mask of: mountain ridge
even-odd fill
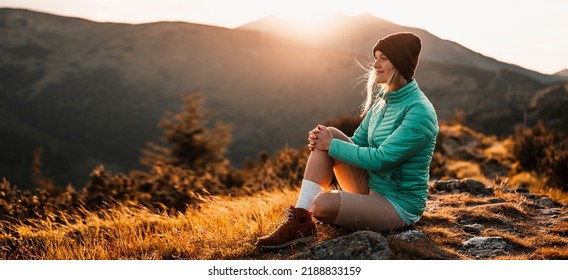
[[[568,68],[567,68],[565,69],[564,69],[555,73],[554,74],[554,75],[568,77]]]
[[[377,39],[395,32],[413,32],[423,39],[423,55],[434,62],[453,63],[478,67],[488,70],[509,70],[533,77],[541,82],[549,84],[566,80],[555,75],[550,75],[527,69],[514,64],[501,62],[496,59],[471,50],[456,42],[451,40],[439,38],[426,30],[414,27],[400,25],[383,19],[378,18],[366,13],[349,17],[341,13],[334,13],[333,20],[344,22],[350,21],[350,26],[342,28],[345,30],[336,31],[334,27],[326,22],[325,26],[316,31],[298,36],[293,24],[285,19],[274,16],[269,16],[238,27],[238,29],[253,30],[270,33],[309,44],[325,47],[335,48],[356,53],[361,53],[370,55],[369,51]],[[354,29],[359,31],[355,39],[356,43],[349,45],[334,45],[333,41],[346,42],[350,40],[340,37],[347,37],[352,36]],[[320,39],[335,36],[342,39],[336,39],[329,42]],[[466,61],[453,61],[458,58],[463,60],[465,56]],[[375,27],[372,31],[369,26]],[[361,29],[366,29],[362,33]]]

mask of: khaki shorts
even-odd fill
[[[353,230],[362,230],[385,231],[393,230],[402,228],[405,224],[390,202],[382,195],[370,190],[368,180],[368,174],[366,170],[341,162],[335,160],[334,169],[335,175],[341,189],[340,191],[332,191],[339,193],[340,201],[339,210],[336,218],[334,224]]]

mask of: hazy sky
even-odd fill
[[[516,64],[526,68],[549,74],[568,68],[568,0],[414,0],[410,1],[398,0],[349,0],[343,1],[325,0],[167,0],[0,0],[0,7],[16,7],[68,16],[80,17],[96,21],[104,21],[138,23],[166,20],[171,21],[184,21],[233,28],[271,14],[290,16],[316,18],[324,12],[337,10],[351,16],[365,12],[398,24],[425,29],[439,37],[457,42],[475,51],[502,61]]]

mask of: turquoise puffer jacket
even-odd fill
[[[338,160],[367,170],[369,175],[369,185],[372,190],[384,196],[412,214],[421,215],[425,211],[429,182],[429,166],[431,162],[438,130],[437,116],[434,108],[429,100],[419,88],[415,79],[397,91],[386,93],[386,104],[380,109],[371,109],[351,138],[353,144],[333,138],[329,150],[329,155]]]

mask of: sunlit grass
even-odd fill
[[[451,173],[455,175],[456,178],[471,178],[478,179],[483,178],[479,165],[475,163],[468,161],[451,161],[447,163],[447,168]]]
[[[564,204],[568,204],[568,193],[557,188],[555,188],[547,186],[539,185],[535,185],[537,186],[531,186],[529,189],[530,192],[540,195],[544,195],[552,199],[557,202]]]
[[[265,252],[254,246],[257,238],[274,230],[285,218],[282,211],[294,203],[298,193],[297,188],[284,187],[270,191],[263,191],[251,196],[216,196],[184,212],[158,212],[149,208],[120,205],[104,211],[90,212],[82,209],[82,216],[73,216],[62,213],[52,213],[48,219],[31,221],[27,224],[12,225],[14,234],[0,233],[0,259],[67,260],[131,259],[144,260],[187,259],[274,259],[287,258],[298,251],[294,248],[276,252]],[[545,227],[539,225],[548,222],[540,217],[534,206],[522,195],[506,191],[501,186],[496,188],[494,197],[479,197],[466,193],[434,195],[430,198],[427,210],[414,228],[423,232],[426,238],[412,242],[406,242],[386,234],[395,259],[471,259],[460,251],[462,243],[473,236],[462,228],[465,224],[480,223],[483,227],[478,236],[500,236],[512,247],[512,253],[494,259],[568,259],[568,222],[560,220],[551,222]],[[332,227],[318,223],[318,242],[337,237],[340,233]],[[504,202],[489,203],[489,199],[500,199]],[[55,216],[64,223],[54,223]]]
[[[252,197],[215,197],[198,208],[190,209],[185,213],[159,214],[142,207],[135,208],[119,206],[103,212],[88,213],[82,218],[74,217],[79,222],[55,225],[48,220],[42,221],[35,221],[30,225],[20,225],[15,228],[20,241],[17,252],[17,258],[58,260],[83,259],[217,259],[246,258],[257,250],[254,244],[257,237],[266,234],[274,229],[280,212],[291,204],[296,195],[294,190],[286,189],[280,191],[264,192]]]
[[[524,171],[511,176],[508,180],[508,185],[515,189],[523,189],[535,194],[548,196],[550,198],[560,203],[564,204],[568,204],[568,192],[561,190],[561,189],[548,186],[543,183],[545,180],[534,173]]]

